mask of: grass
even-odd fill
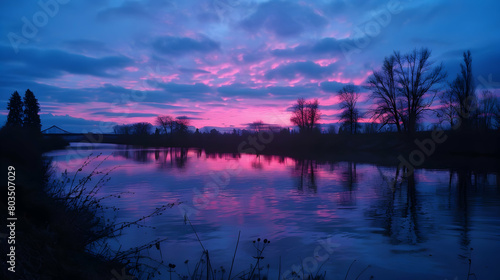
[[[177,266],[169,262],[169,280],[177,279],[186,280],[232,280],[236,279],[245,280],[266,280],[271,278],[269,274],[270,265],[262,264],[265,249],[271,244],[271,240],[258,238],[252,241],[253,246],[256,250],[249,268],[233,275],[234,262],[236,258],[241,236],[241,231],[239,231],[237,240],[229,271],[226,278],[226,270],[223,265],[218,268],[214,268],[210,258],[209,250],[206,249],[195,228],[187,216],[185,216],[185,223],[189,225],[193,231],[203,252],[191,271],[189,265],[189,260],[183,261],[187,269],[187,275],[177,273],[175,269]],[[292,273],[292,277],[287,279],[298,279],[321,280],[326,279],[326,272],[320,274],[321,266],[315,274],[305,275],[303,272],[301,278],[298,273]],[[280,268],[275,279],[286,279],[281,275],[281,257],[280,260]]]
[[[271,244],[270,240],[258,238],[252,241],[253,245],[256,250],[256,254],[252,257],[256,260],[250,264],[250,268],[242,271],[234,275],[232,273],[234,263],[240,240],[241,231],[239,232],[237,241],[229,272],[226,278],[226,271],[224,267],[215,268],[211,262],[209,252],[203,244],[191,222],[186,218],[197,238],[203,251],[192,271],[189,266],[189,260],[183,261],[187,269],[187,275],[177,273],[175,269],[177,266],[169,262],[169,276],[168,280],[173,280],[177,279],[184,280],[232,280],[236,279],[245,280],[262,280],[273,279],[269,274],[270,265],[263,265],[264,253],[265,248]],[[304,268],[299,271],[294,271],[286,276],[281,274],[281,256],[278,273],[274,279],[282,280],[323,280],[327,279],[327,272],[322,270],[323,265],[327,263],[326,261],[322,263],[320,267],[314,272],[310,271],[306,272]],[[358,280],[371,266],[367,266],[353,279]],[[349,279],[350,271],[356,260],[354,260],[348,268],[344,280]],[[374,279],[371,275],[369,279]]]

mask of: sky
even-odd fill
[[[27,88],[34,92],[41,106],[42,129],[55,125],[71,132],[111,132],[113,125],[140,122],[152,122],[159,115],[189,118],[191,125],[204,131],[214,127],[223,129],[244,128],[247,124],[257,120],[286,127],[290,125],[290,108],[299,97],[319,100],[322,125],[338,124],[340,109],[336,92],[346,84],[355,84],[361,93],[359,108],[365,112],[371,105],[369,93],[363,86],[371,73],[379,68],[384,58],[396,50],[404,53],[416,48],[427,47],[433,52],[431,58],[436,64],[443,63],[450,82],[457,75],[464,50],[472,50],[474,76],[479,89],[489,89],[498,95],[500,87],[500,16],[500,3],[496,1],[434,0],[384,0],[380,1],[344,0],[299,1],[229,0],[184,1],[152,0],[129,1],[115,0],[43,0],[39,1],[1,1],[0,6],[0,90],[0,124],[6,121],[8,97],[17,90],[22,96]]]

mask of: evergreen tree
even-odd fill
[[[7,127],[21,127],[23,122],[23,103],[19,94],[16,90],[10,98],[8,104],[7,108],[9,111],[6,124]]]
[[[40,133],[41,127],[41,122],[39,114],[40,108],[38,101],[35,97],[33,93],[28,89],[25,94],[24,99],[24,105],[25,107],[24,112],[24,116],[23,127]]]

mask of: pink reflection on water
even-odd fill
[[[196,203],[193,198],[195,188],[199,190],[203,196],[213,198],[199,213],[199,218],[211,223],[216,223],[221,218],[237,218],[241,223],[249,214],[254,219],[262,220],[270,228],[276,227],[274,221],[282,219],[289,219],[293,214],[278,207],[284,198],[288,199],[292,204],[302,204],[307,197],[303,195],[305,190],[310,195],[316,196],[315,187],[307,180],[312,180],[311,175],[326,181],[335,181],[342,182],[346,180],[343,171],[333,171],[315,166],[315,171],[306,163],[306,169],[297,166],[298,162],[287,157],[243,155],[236,157],[229,155],[209,155],[196,150],[184,151],[177,149],[124,149],[111,152],[102,151],[107,158],[101,167],[105,169],[117,167],[111,176],[115,186],[104,191],[101,195],[108,195],[114,192],[126,192],[118,202],[126,212],[130,212],[134,217],[142,215],[153,206],[175,201],[179,199],[188,199],[190,203]],[[212,180],[209,174],[225,171],[229,165],[236,163],[241,171],[236,177],[232,176],[230,185],[221,187],[216,196],[210,193],[212,190],[203,188]],[[85,163],[86,157],[76,159],[56,161],[56,165],[59,170],[72,169]],[[300,178],[300,184],[304,186],[302,190],[276,188],[276,182],[285,181],[285,186],[294,186],[296,178]],[[337,218],[334,211],[325,209],[318,209],[315,214],[320,218]],[[336,195],[322,195],[322,199],[333,205],[343,199]],[[172,188],[172,181],[182,181],[186,176],[197,179],[190,185],[174,184],[175,188]],[[205,211],[218,213],[216,215],[205,215]],[[255,181],[261,174],[268,174]],[[280,231],[284,229],[277,226],[276,231]],[[288,180],[291,173],[292,181]]]
[[[208,154],[202,151],[161,148],[143,149],[104,146],[94,151],[110,157],[100,166],[104,169],[119,166],[111,175],[112,179],[102,190],[100,196],[125,192],[119,199],[109,200],[110,205],[121,207],[117,218],[121,221],[146,216],[157,207],[172,202],[180,201],[196,210],[190,217],[205,245],[212,251],[222,252],[221,258],[231,259],[233,251],[227,248],[228,242],[235,242],[235,234],[242,229],[242,252],[246,255],[252,254],[245,249],[250,240],[260,237],[273,239],[265,258],[283,255],[307,257],[311,255],[318,239],[330,236],[340,244],[332,258],[343,260],[355,256],[382,269],[388,261],[410,267],[417,261],[444,267],[462,253],[459,245],[464,236],[469,236],[473,242],[486,242],[485,236],[496,239],[492,218],[484,217],[481,211],[490,215],[493,211],[481,210],[487,204],[476,207],[474,203],[468,204],[474,211],[466,210],[457,203],[457,193],[441,193],[442,189],[448,190],[449,171],[416,170],[414,178],[403,179],[396,176],[396,168],[349,162],[322,162],[311,160],[298,160],[284,157],[222,154]],[[168,247],[182,248],[192,256],[200,251],[198,242],[188,225],[184,225],[182,212],[174,207],[160,216],[147,220],[146,225],[155,226],[154,230],[131,230],[122,242],[143,242],[146,236],[157,238],[168,237]],[[57,170],[68,168],[71,175],[86,158],[82,150],[79,158],[67,158],[65,152],[52,152]],[[486,200],[490,198],[485,188],[469,188],[469,194],[473,200]],[[221,173],[237,165],[240,173],[232,173],[223,181]],[[208,199],[205,207],[195,203],[196,194]],[[462,217],[467,217],[466,223],[475,225],[466,229],[466,235],[462,234]],[[496,204],[492,203],[489,209],[498,211]],[[224,182],[217,190],[213,188],[214,184]],[[387,183],[396,178],[396,187]],[[381,254],[385,257],[382,261],[374,257]],[[430,253],[441,258],[428,258]],[[464,180],[455,176],[453,182]]]

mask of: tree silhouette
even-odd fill
[[[457,110],[457,103],[453,94],[450,90],[447,90],[440,94],[440,102],[442,106],[437,110],[437,116],[439,120],[440,123],[444,122],[448,122],[449,124],[452,129],[455,125],[458,117]]]
[[[305,109],[305,101],[303,98],[299,98],[296,105],[294,105],[293,109],[293,113],[291,118],[290,121],[294,124],[298,126],[300,131],[304,130],[306,126],[307,119]]]
[[[211,129],[209,133],[212,135],[221,135],[221,134],[217,129],[213,128],[214,129]]]
[[[415,49],[411,52],[402,56],[398,51],[394,54],[396,65],[397,81],[400,86],[399,89],[403,98],[403,119],[407,132],[412,133],[416,131],[417,123],[422,116],[422,113],[430,108],[439,89],[438,85],[443,82],[446,77],[442,64],[432,68],[433,62],[429,61],[431,54],[429,49],[423,48],[419,50]],[[435,93],[431,98],[426,97],[426,93]]]
[[[496,110],[494,112],[495,128],[500,131],[500,100],[497,99],[496,106]],[[497,183],[500,185],[500,182]]]
[[[248,123],[248,128],[251,130],[258,132],[259,132],[267,125],[261,120],[257,120],[259,121],[255,121],[249,124]]]
[[[115,134],[131,135],[133,130],[132,125],[128,125],[124,124],[125,125],[115,125],[113,128]]]
[[[10,98],[8,104],[7,108],[9,111],[6,124],[7,127],[14,127],[18,128],[22,127],[23,123],[23,103],[21,99],[21,97],[17,91],[15,91]]]
[[[150,123],[146,122],[138,122],[140,123],[136,123],[132,124],[132,129],[134,134],[137,135],[149,135],[153,126]]]
[[[186,132],[190,123],[189,119],[188,117],[180,116],[181,117],[177,117],[174,122],[174,129],[175,131],[183,133]]]
[[[354,134],[358,131],[358,126],[359,112],[356,107],[356,104],[359,97],[359,94],[354,86],[355,85],[345,85],[340,91],[339,89],[338,95],[341,101],[340,106],[343,110],[341,114],[341,119],[344,123],[344,126],[348,127],[350,134]]]
[[[461,126],[465,130],[469,130],[472,128],[473,118],[472,114],[477,104],[477,98],[475,94],[475,86],[472,71],[472,64],[471,51],[463,52],[463,57],[464,63],[460,64],[461,72],[457,76],[453,82],[449,84],[449,89],[453,99],[456,101],[457,105],[456,109]]]
[[[297,104],[294,105],[292,111],[292,116],[290,120],[291,122],[299,127],[299,132],[312,132],[317,125],[318,120],[320,119],[319,104],[317,99],[308,102],[303,99],[305,98],[300,98],[297,100]]]
[[[321,115],[319,111],[319,103],[317,99],[314,99],[314,101],[311,101],[306,104],[306,109],[308,120],[309,121],[305,123],[309,125],[307,127],[310,132],[316,127]]]
[[[377,133],[379,131],[380,125],[379,123],[371,122],[369,123],[365,123],[364,125],[363,132],[366,134],[370,134]]]
[[[478,105],[477,118],[477,127],[484,130],[488,130],[495,127],[495,119],[500,102],[498,98],[494,96],[492,92],[488,90],[484,90],[482,93],[481,98]]]
[[[373,72],[372,76],[369,77],[367,88],[372,91],[371,98],[377,106],[371,111],[373,119],[381,121],[381,125],[380,129],[388,124],[395,124],[398,132],[403,132],[402,123],[400,112],[401,102],[396,82],[396,75],[395,71],[396,63],[394,55],[389,56],[384,59],[383,65],[381,70]]]
[[[399,133],[405,131],[405,132],[412,133],[416,131],[418,122],[426,110],[429,110],[439,89],[438,85],[443,82],[446,77],[442,64],[436,67],[432,67],[433,62],[430,61],[431,51],[425,48],[419,50],[415,49],[409,53],[403,55],[399,52],[395,52],[390,57],[386,57],[381,71],[374,71],[372,76],[368,79],[368,88],[372,90],[372,97],[377,105],[372,111],[373,118],[382,120],[383,126],[387,124],[395,124]],[[427,93],[435,93],[429,97]]]
[[[36,132],[40,132],[41,128],[41,122],[39,114],[40,108],[38,101],[35,97],[33,93],[28,88],[25,93],[24,100],[24,114],[23,127]]]
[[[167,133],[167,128],[170,128],[171,133],[173,131],[174,121],[172,117],[167,115],[163,115],[165,116],[158,116],[155,121],[156,125],[160,126],[163,130],[166,135]]]

